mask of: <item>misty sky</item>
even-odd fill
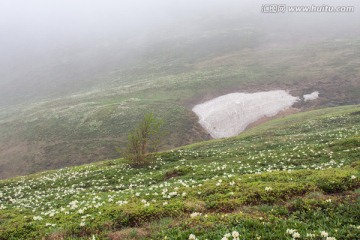
[[[67,48],[71,45],[76,46],[93,42],[106,44],[106,40],[114,38],[130,38],[143,37],[153,33],[165,27],[176,26],[177,22],[190,21],[212,12],[234,9],[232,5],[240,5],[235,1],[199,0],[195,1],[185,0],[174,0],[170,1],[162,0],[149,1],[145,0],[132,0],[122,1],[108,0],[102,1],[84,0],[0,0],[0,14],[1,18],[0,25],[0,41],[1,53],[0,62],[17,61],[27,61],[19,57],[33,54],[38,55],[44,52],[47,54],[51,49]]]
[[[0,31],[1,35],[0,42],[3,54],[9,56],[24,51],[40,50],[44,48],[58,48],[69,43],[109,38],[115,36],[132,36],[149,34],[164,27],[175,26],[179,22],[186,21],[191,22],[207,15],[213,15],[252,14],[261,17],[267,17],[260,13],[261,5],[270,1],[262,0],[163,0],[106,0],[102,1],[96,0],[0,0]],[[309,3],[349,5],[354,5],[355,1],[341,1],[337,0],[313,1],[300,1],[303,5]],[[278,2],[282,3],[295,4],[300,2],[298,1],[291,0]]]
[[[225,8],[232,9],[231,5],[239,5],[232,1],[199,0],[195,1],[183,0],[161,1],[135,0],[121,1],[67,0],[26,0],[22,1],[14,0],[10,0],[6,1],[2,0],[0,4],[0,14],[2,21],[0,21],[1,41],[5,46],[14,45],[23,45],[25,41],[35,42],[39,45],[46,44],[51,46],[52,41],[56,44],[69,40],[74,41],[92,38],[111,36],[115,34],[123,35],[134,34],[139,31],[143,32],[150,32],[158,28],[171,25],[179,21],[195,18],[212,11],[220,11]]]

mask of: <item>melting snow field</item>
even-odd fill
[[[213,138],[221,138],[234,136],[245,130],[248,125],[264,117],[271,117],[276,115],[281,111],[285,110],[291,107],[299,98],[291,95],[282,89],[274,91],[251,93],[233,93],[221,96],[211,100],[195,106],[192,110],[196,113],[199,118],[199,123],[210,133]]]
[[[319,92],[317,91],[314,92],[310,94],[307,94],[303,95],[304,100],[305,102],[308,101],[314,100],[318,98],[319,96]]]

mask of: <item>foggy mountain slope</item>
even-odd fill
[[[111,83],[114,87],[104,88],[81,94],[30,104],[19,105],[3,110],[0,115],[0,162],[1,176],[5,177],[90,162],[119,156],[115,149],[124,145],[128,131],[138,122],[145,111],[152,111],[165,120],[169,134],[164,143],[163,149],[208,139],[208,135],[197,123],[198,119],[191,111],[191,107],[195,104],[222,94],[237,91],[246,91],[253,92],[261,90],[287,89],[296,97],[316,90],[320,92],[320,98],[314,102],[302,103],[297,107],[305,109],[327,106],[359,103],[359,70],[356,66],[359,60],[360,40],[330,40],[303,46],[252,50],[246,49],[207,59],[202,59],[181,70],[159,64],[155,59],[143,66],[138,65],[123,72],[123,76],[136,77],[136,81],[129,80],[122,86],[117,85],[116,79]]]
[[[0,106],[12,105],[26,101],[31,101],[70,95],[79,92],[84,92],[95,89],[112,86],[121,86],[127,83],[136,83],[138,75],[142,73],[161,76],[161,74],[176,73],[188,70],[189,65],[201,59],[205,59],[209,56],[222,54],[244,48],[257,46],[258,39],[252,38],[260,33],[250,32],[243,36],[243,27],[232,29],[224,22],[217,28],[210,26],[198,26],[199,29],[186,29],[178,34],[171,36],[165,36],[167,30],[157,33],[151,33],[152,36],[143,36],[126,39],[114,39],[95,40],[88,42],[68,45],[45,53],[40,51],[28,56],[21,56],[29,62],[15,61],[11,64],[7,63],[0,69],[2,78],[0,93]]]
[[[89,24],[85,30],[69,28],[69,39],[56,41],[54,37],[37,42],[41,37],[28,38],[29,44],[34,49],[20,48],[14,54],[7,48],[0,59],[0,178],[91,162],[118,157],[119,153],[114,149],[124,146],[128,132],[141,118],[145,111],[151,111],[164,119],[169,133],[161,148],[166,149],[208,139],[208,135],[197,122],[197,118],[191,109],[194,105],[217,96],[235,91],[250,92],[281,89],[289,90],[295,96],[320,91],[320,98],[314,102],[299,103],[297,107],[301,110],[347,104],[356,104],[360,102],[360,40],[358,15],[310,15],[284,15],[273,16],[260,14],[260,3],[251,13],[242,8],[207,9],[196,16],[194,9],[188,13],[181,8],[172,20],[165,14],[156,20],[148,20],[154,15],[148,14],[145,18],[150,24],[142,26],[143,21],[138,21],[132,29],[126,29],[124,23],[118,18],[112,18],[104,23]],[[68,30],[61,29],[62,34]],[[100,32],[101,26],[105,32]],[[7,40],[2,38],[2,44]]]

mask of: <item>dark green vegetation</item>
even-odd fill
[[[153,161],[152,156],[157,152],[162,138],[164,134],[160,131],[164,122],[160,119],[156,118],[153,113],[146,113],[141,122],[129,133],[127,145],[125,150],[124,158],[129,161],[130,166],[135,167],[144,167],[148,165]]]
[[[359,105],[317,110],[298,114],[272,121],[243,133],[238,137],[222,140],[215,140],[191,145],[158,154],[156,164],[145,169],[135,169],[130,167],[121,159],[101,162],[0,181],[0,239],[187,239],[192,233],[199,239],[220,240],[225,234],[237,231],[242,239],[291,239],[299,235],[300,239],[326,239],[325,235],[339,239],[360,239],[360,124]]]
[[[347,39],[325,40],[303,44],[299,43],[291,45],[287,43],[276,44],[258,41],[259,33],[246,28],[231,31],[233,38],[223,38],[225,32],[213,32],[202,39],[194,39],[187,41],[176,39],[170,39],[152,47],[151,50],[135,61],[131,61],[127,66],[102,76],[101,80],[105,85],[89,92],[82,92],[78,94],[53,100],[46,100],[31,104],[22,104],[1,109],[0,116],[0,178],[4,178],[39,171],[118,157],[116,147],[124,147],[128,132],[141,118],[146,111],[151,111],[166,122],[165,128],[170,133],[161,149],[169,149],[210,138],[197,123],[198,119],[191,111],[193,105],[219,95],[236,91],[248,91],[252,92],[262,90],[289,89],[291,94],[298,96],[316,91],[320,91],[320,98],[314,102],[300,103],[296,106],[302,109],[309,109],[317,107],[360,103],[360,71],[358,67],[360,52],[360,41],[356,39]]]

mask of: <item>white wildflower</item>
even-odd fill
[[[239,232],[235,231],[232,232],[232,237],[234,238],[238,238],[240,236]]]
[[[327,237],[326,240],[336,240],[336,238],[334,237]]]
[[[188,239],[191,240],[196,240],[196,236],[194,234],[190,234]]]
[[[198,212],[194,212],[190,214],[190,217],[193,218],[197,217],[202,215],[203,214]]]
[[[325,231],[321,231],[320,233],[321,237],[328,237],[329,234]]]
[[[294,232],[292,235],[292,236],[294,239],[299,238],[300,238],[300,234],[298,232]]]
[[[294,229],[287,229],[286,232],[287,234],[291,235],[295,232],[297,231]]]

